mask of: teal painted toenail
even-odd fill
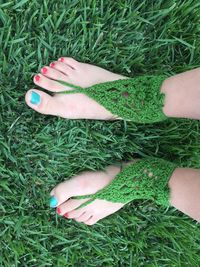
[[[58,202],[56,198],[55,197],[51,197],[50,202],[50,207],[53,208],[57,206]]]
[[[41,98],[39,94],[33,91],[31,93],[31,99],[30,100],[31,104],[37,105],[41,102]]]

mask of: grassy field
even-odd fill
[[[63,267],[67,266],[96,267],[100,266],[111,267],[148,267],[200,267],[200,226],[194,221],[172,208],[165,210],[149,202],[131,203],[119,212],[90,227],[56,216],[54,211],[49,208],[49,190],[58,183],[84,170],[99,170],[110,164],[135,157],[144,157],[150,155],[175,161],[181,166],[200,167],[200,121],[184,120],[171,120],[151,125],[144,125],[127,122],[74,121],[38,114],[26,106],[24,99],[26,90],[33,87],[32,77],[42,66],[62,56],[72,56],[81,61],[95,64],[124,75],[131,76],[153,73],[165,73],[169,75],[200,66],[200,0],[151,0],[135,1],[127,0],[110,1],[102,0],[75,1],[26,0],[0,1],[0,182],[0,267],[22,267],[27,266],[43,267],[50,266]]]

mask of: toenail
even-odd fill
[[[57,212],[60,216],[61,213],[61,210],[58,206],[57,211]]]
[[[53,61],[51,64],[50,62],[50,67],[52,67],[52,69],[55,65],[55,63]]]
[[[50,207],[51,207],[53,208],[57,206],[58,202],[56,198],[55,197],[51,197],[50,202]]]
[[[37,105],[40,104],[41,100],[41,98],[39,94],[33,91],[31,92],[31,96],[30,100],[31,104]]]
[[[40,80],[40,76],[38,75],[37,76],[36,74],[35,79],[37,82]]]
[[[41,70],[42,73],[45,74],[47,73],[47,68],[43,67]]]
[[[65,218],[68,218],[68,214],[66,212],[64,215]]]
[[[64,62],[64,58],[63,57],[59,59],[59,61]]]

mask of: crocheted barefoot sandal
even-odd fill
[[[163,113],[162,109],[164,105],[164,94],[160,92],[160,88],[163,82],[166,78],[166,76],[143,76],[134,78],[126,79],[122,79],[114,81],[97,84],[90,87],[86,88],[79,87],[63,81],[57,81],[64,85],[71,87],[76,90],[71,90],[60,92],[59,93],[71,94],[74,93],[83,93],[97,102],[108,110],[114,115],[125,120],[130,120],[135,122],[144,123],[150,123],[157,122],[167,119],[166,115]]]
[[[115,178],[109,185],[95,194],[91,195],[75,197],[75,199],[82,199],[89,198],[91,199],[80,206],[78,208],[85,206],[97,199],[106,200],[112,202],[123,203],[125,204],[131,201],[144,199],[151,200],[160,205],[167,207],[169,206],[169,194],[168,181],[177,166],[170,162],[161,159],[151,158],[147,158],[149,159],[139,160],[125,167]]]

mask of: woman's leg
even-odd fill
[[[166,95],[165,101],[165,105],[163,110],[166,115],[170,117],[200,119],[200,68],[196,68],[198,69],[191,70],[171,77],[165,80],[160,90]]]
[[[174,172],[169,181],[169,187],[171,192],[170,201],[171,205],[189,216],[194,219],[200,222],[200,170],[187,168],[179,168],[174,171]]]
[[[34,77],[34,83],[39,86],[51,92],[56,92],[70,90],[72,89],[57,82],[56,80],[62,80],[75,85],[83,87],[88,87],[100,83],[127,78],[90,64],[81,63],[71,58],[61,58],[60,60],[42,68],[40,73]],[[34,89],[30,89],[26,95],[26,103],[32,108],[40,113],[54,115],[71,119],[95,119],[108,120],[117,118],[115,117],[109,111],[89,97],[81,93],[66,95],[68,94],[57,94],[51,96],[44,92]],[[166,116],[172,117],[185,118],[200,119],[200,68],[199,68],[176,75],[165,80],[161,87],[161,91],[166,95],[163,111]]]

